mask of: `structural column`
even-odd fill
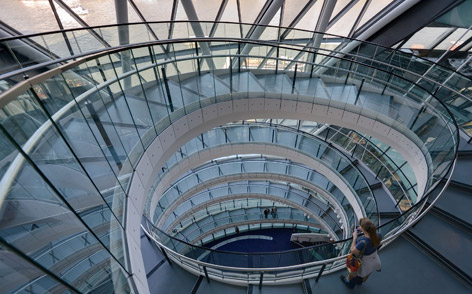
[[[129,36],[128,17],[128,13],[127,0],[115,0],[116,21],[119,25],[118,29],[119,45],[125,45],[129,44]],[[129,51],[124,51],[120,53],[121,59],[121,63],[123,74],[131,70],[131,60]],[[132,78],[128,77],[123,80],[124,85],[124,89],[127,89],[131,87],[131,79]]]
[[[320,15],[320,17],[317,23],[315,30],[316,32],[320,32],[325,33],[326,30],[330,19],[337,1],[338,0],[325,0]],[[313,43],[313,47],[318,49],[322,41],[323,35],[324,34],[315,34]]]
[[[199,22],[198,24],[199,19],[193,4],[191,0],[181,0],[181,2],[189,20],[192,21],[191,24],[193,30],[195,35],[195,37],[204,38],[206,37],[200,24]],[[205,42],[200,42],[200,47],[202,50],[203,55],[211,56],[211,52],[209,44]],[[208,58],[204,60],[206,60],[208,65],[210,69],[214,69],[215,67],[212,58]]]

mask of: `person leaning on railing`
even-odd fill
[[[381,262],[377,252],[380,246],[381,240],[381,236],[373,222],[367,218],[361,218],[359,221],[360,226],[353,232],[353,239],[351,247],[351,253],[361,259],[361,266],[357,272],[352,272],[348,270],[348,274],[347,277],[341,276],[341,280],[348,288],[353,289],[356,285],[360,285],[367,280],[370,274],[375,270],[380,271],[381,267]],[[362,232],[364,236],[357,237]]]

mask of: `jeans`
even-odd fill
[[[353,289],[356,285],[360,285],[362,284],[364,279],[361,277],[357,276],[349,280],[347,279],[345,279],[345,283],[349,288]]]

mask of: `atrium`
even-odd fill
[[[340,280],[360,218],[371,218],[383,238],[380,253],[383,268],[362,285],[362,293],[470,293],[472,289],[472,185],[468,176],[472,168],[472,0],[3,0],[0,4],[0,279],[1,293],[248,293],[350,293]]]

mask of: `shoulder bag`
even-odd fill
[[[350,253],[347,258],[346,261],[346,267],[347,267],[349,271],[354,273],[358,271],[362,265],[362,258],[364,254],[367,244],[365,241],[365,240],[360,241],[365,243],[365,245],[361,252],[357,255]]]

